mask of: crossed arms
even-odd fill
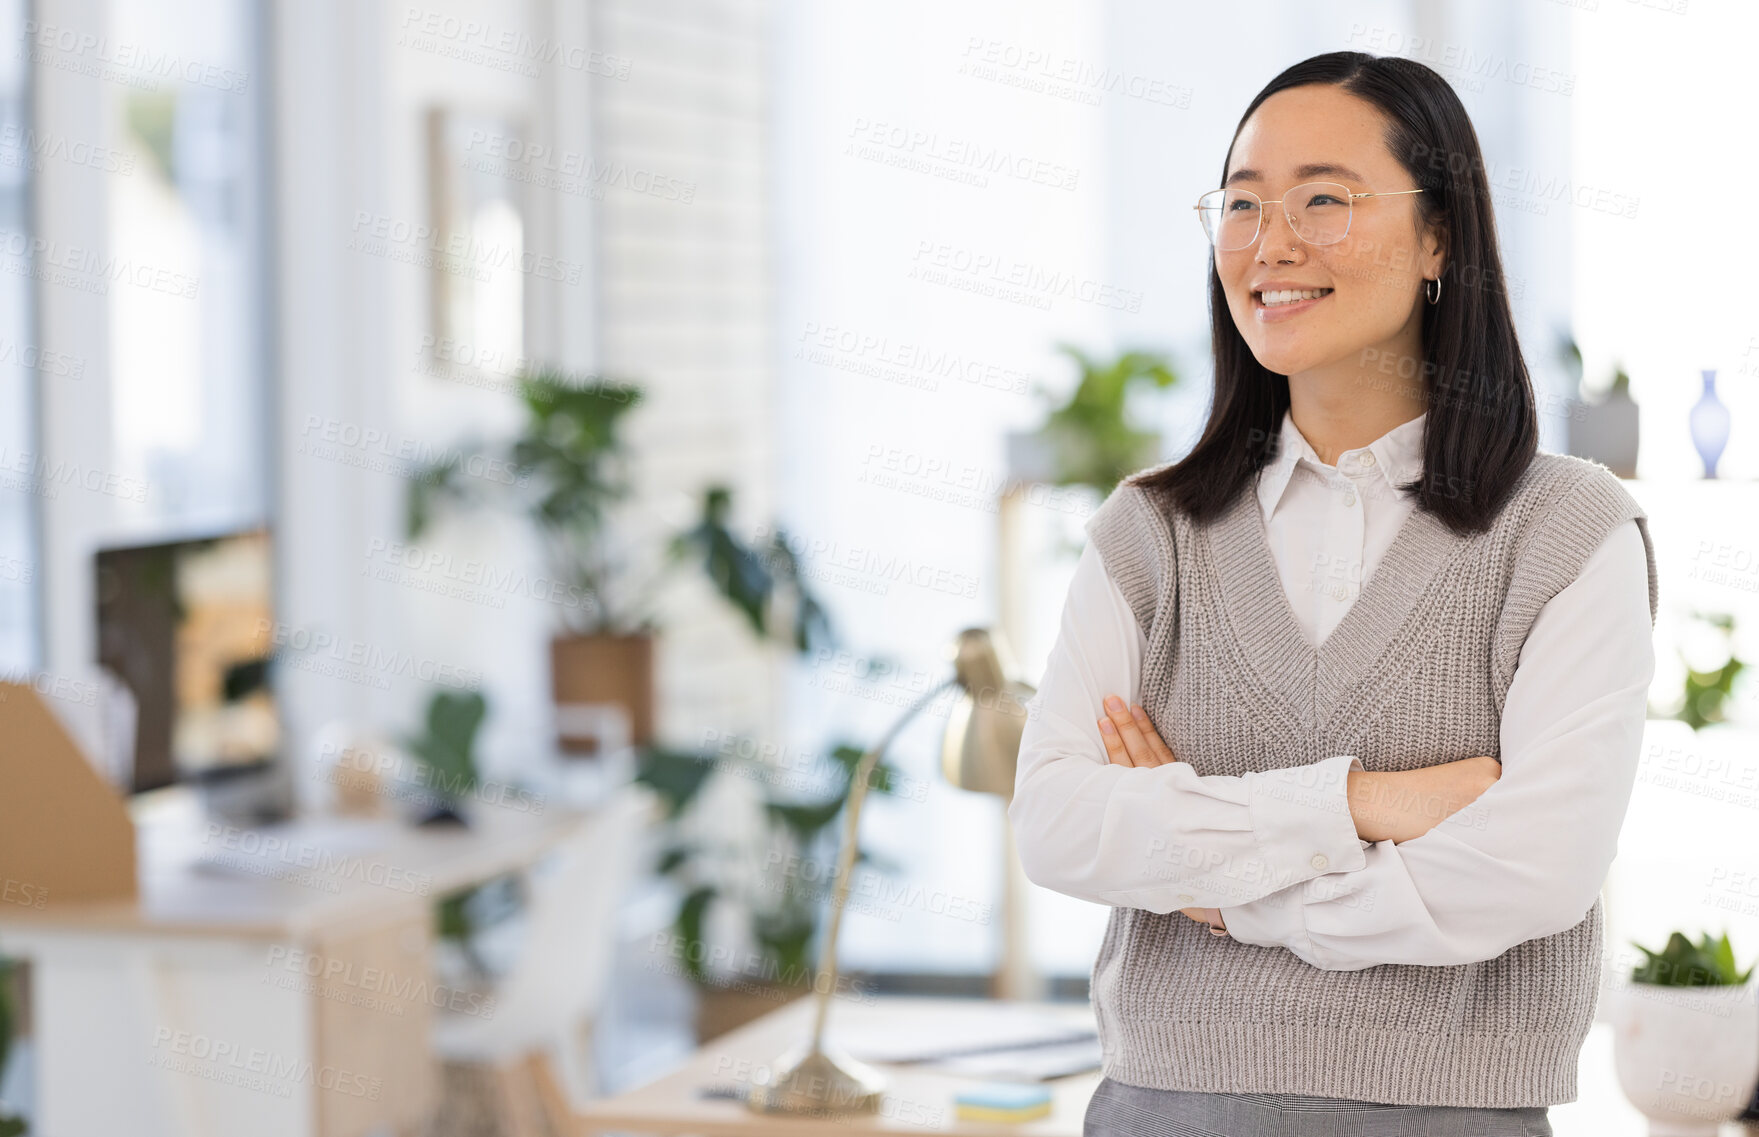
[[[1138,690],[1145,642],[1132,614],[1090,543],[1077,567],[1043,680],[1031,702],[1009,814],[1024,870],[1036,884],[1098,903],[1160,912],[1212,908],[1241,942],[1284,947],[1316,968],[1352,971],[1385,963],[1452,965],[1497,957],[1513,945],[1572,927],[1592,907],[1613,857],[1636,774],[1654,659],[1645,549],[1634,522],[1617,526],[1571,582],[1542,607],[1522,646],[1499,728],[1500,766],[1488,757],[1399,773],[1365,771],[1351,754],[1240,777],[1195,774],[1128,705]],[[1104,704],[1113,694],[1127,701],[1121,715]],[[1109,739],[1099,726],[1104,717],[1120,727]]]

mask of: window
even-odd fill
[[[14,675],[39,663],[41,654],[34,614],[40,581],[36,544],[37,498],[29,471],[36,452],[36,386],[39,381],[77,381],[83,377],[67,360],[50,367],[36,347],[33,325],[34,287],[29,211],[30,171],[35,160],[29,130],[29,54],[24,48],[25,0],[0,0],[0,21],[14,49],[0,52],[0,269],[0,362],[0,674]]]
[[[118,59],[132,63],[110,69],[111,121],[120,161],[130,172],[114,178],[110,195],[112,450],[116,473],[147,485],[141,500],[118,500],[118,522],[131,534],[237,527],[265,519],[270,491],[265,430],[265,334],[264,149],[259,111],[266,81],[258,62],[261,11],[248,0],[114,0],[108,30]]]

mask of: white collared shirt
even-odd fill
[[[1482,853],[1443,839],[1372,843],[1358,839],[1347,806],[1345,775],[1362,764],[1350,755],[1241,777],[1196,775],[1185,761],[1140,769],[1109,764],[1097,724],[1107,694],[1136,703],[1146,639],[1091,542],[1079,560],[1044,675],[1031,701],[1009,815],[1021,856],[1034,882],[1092,902],[1164,912],[1190,907],[1218,907],[1231,935],[1242,942],[1285,947],[1314,967],[1350,971],[1385,963],[1448,965],[1493,958],[1526,937],[1497,919]],[[1587,890],[1598,888],[1615,848],[1638,758],[1655,662],[1643,539],[1633,522],[1618,526],[1587,560],[1577,578],[1542,607],[1522,648],[1498,730],[1503,785],[1532,786],[1531,793],[1509,792],[1500,808],[1531,810],[1531,825],[1554,827],[1567,817],[1571,839],[1607,852]],[[1421,474],[1424,415],[1325,465],[1285,413],[1280,454],[1259,475],[1257,492],[1279,577],[1310,644],[1320,644],[1346,613],[1416,504],[1413,495],[1395,488]],[[1258,895],[1244,895],[1239,872],[1206,876],[1197,868],[1173,878],[1145,849],[1172,847],[1203,847],[1215,864],[1262,863]],[[1561,898],[1583,894],[1583,882],[1535,865],[1538,888]],[[1307,787],[1303,795],[1277,792],[1292,781]],[[1618,793],[1596,793],[1595,786],[1624,786]]]
[[[1256,493],[1265,517],[1271,551],[1291,603],[1310,644],[1317,647],[1344,616],[1415,506],[1415,496],[1394,488],[1421,477],[1425,414],[1402,424],[1362,448],[1342,452],[1335,467],[1324,464],[1285,411],[1279,455],[1260,472]]]

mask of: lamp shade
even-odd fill
[[[952,646],[959,698],[950,712],[942,747],[942,774],[948,782],[965,790],[996,794],[1009,801],[1013,792],[1019,750],[1027,718],[1025,703],[1036,692],[1032,686],[1010,678],[1013,669],[1005,643],[985,628],[965,628]]]

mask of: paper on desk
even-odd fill
[[[840,1028],[833,1019],[828,1032],[833,1043],[860,1061],[902,1063],[936,1060],[956,1055],[1098,1038],[1094,1028],[1024,1008],[972,1001],[975,1005],[952,1005],[923,1012],[906,1021],[891,1020]]]
[[[1011,1081],[1045,1081],[1098,1069],[1102,1063],[1102,1052],[1098,1037],[1094,1036],[1070,1043],[1052,1044],[951,1057],[935,1061],[927,1066],[936,1072],[988,1080]]]

